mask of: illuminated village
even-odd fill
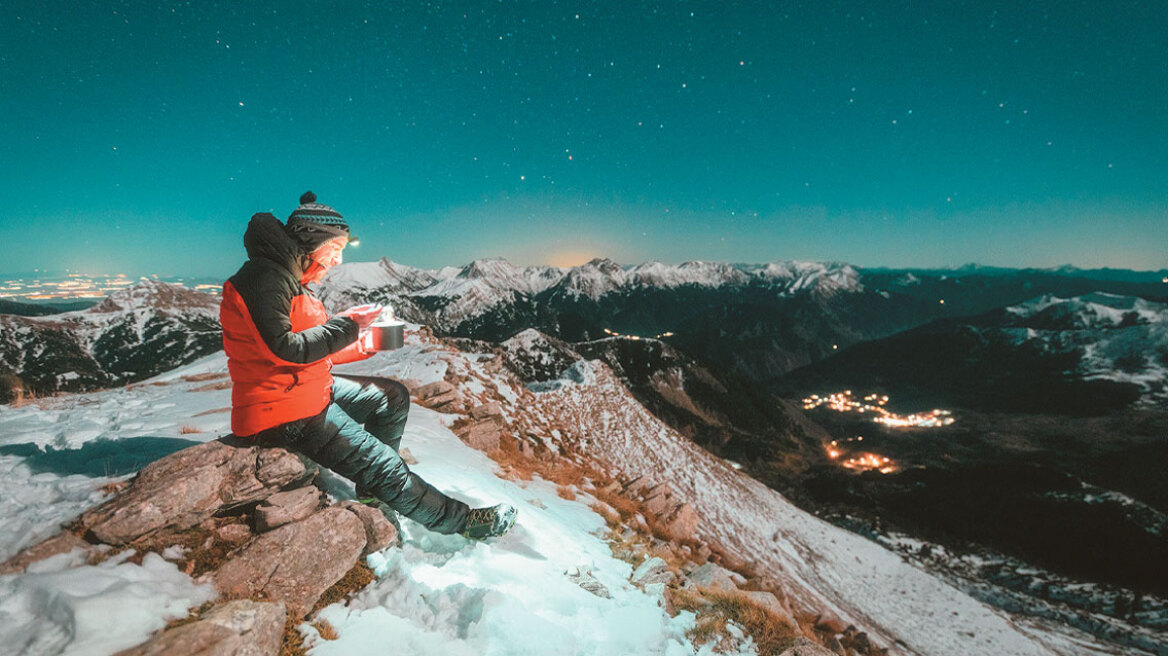
[[[884,408],[890,397],[873,394],[865,396],[862,400],[855,400],[851,389],[823,397],[816,395],[803,399],[803,409],[808,410],[823,407],[839,412],[854,412],[862,414],[871,413],[873,422],[899,428],[916,427],[938,427],[950,425],[955,421],[950,411],[935,409],[928,412],[905,415],[898,415]]]
[[[644,337],[633,335],[623,334],[606,328],[603,329],[606,334],[613,337],[633,340],[638,341],[644,339],[659,339],[665,337],[669,337],[673,336],[674,332],[666,332],[660,333],[651,337]]]
[[[68,273],[63,276],[39,276],[32,278],[13,278],[0,282],[0,298],[4,298],[27,302],[93,299],[101,299],[116,291],[130,287],[142,280],[160,280],[158,275],[137,278],[129,277],[125,274],[107,274],[89,275],[77,273]],[[219,293],[222,285],[196,282],[185,282],[181,277],[164,281],[208,293]]]
[[[854,412],[860,414],[871,414],[873,422],[896,428],[937,427],[952,425],[955,421],[950,411],[939,409],[907,415],[897,415],[885,407],[889,400],[889,396],[870,394],[857,401],[850,389],[825,396],[813,395],[803,399],[803,410],[811,410],[822,407],[838,412]],[[828,457],[843,467],[855,471],[877,471],[883,474],[892,473],[898,470],[896,463],[888,457],[869,452],[846,453],[838,440],[832,440],[826,448]],[[847,442],[862,442],[864,437],[859,436],[842,441]]]

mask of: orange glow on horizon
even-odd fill
[[[548,258],[547,262],[550,266],[559,267],[573,267],[585,264],[598,256],[595,254],[583,252],[571,251],[552,253]]]

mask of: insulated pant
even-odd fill
[[[334,377],[332,402],[318,415],[285,424],[256,434],[257,440],[266,446],[279,446],[301,453],[317,463],[354,482],[358,487],[380,499],[397,512],[436,532],[450,534],[464,531],[469,507],[464,503],[446,496],[409,469],[397,452],[404,430],[409,409],[409,392],[402,383],[386,378],[361,376]]]

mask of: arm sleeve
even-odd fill
[[[333,317],[323,324],[298,332],[292,332],[290,315],[292,299],[300,290],[282,280],[268,278],[256,286],[254,294],[246,294],[240,290],[259,334],[274,354],[285,361],[302,364],[318,361],[352,344],[358,337],[358,323],[347,317]]]
[[[331,359],[334,364],[341,364],[359,361],[367,359],[376,353],[372,352],[364,352],[359,349],[359,342],[355,342],[335,353]]]

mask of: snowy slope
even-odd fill
[[[406,348],[337,370],[391,375],[421,383],[453,379],[471,403],[501,402],[507,423],[523,426],[551,446],[583,446],[625,475],[647,474],[667,482],[704,517],[698,534],[756,562],[803,607],[828,609],[869,632],[877,641],[905,654],[1114,654],[1082,634],[1067,639],[1032,621],[1023,625],[959,592],[880,546],[804,513],[770,490],[692,444],[643,409],[605,366],[595,362],[578,362],[562,378],[526,389],[496,364],[493,355],[459,352],[419,333],[410,333]],[[601,535],[604,521],[589,508],[587,494],[571,502],[557,496],[555,486],[537,480],[522,485],[497,478],[493,461],[462,444],[448,426],[456,417],[413,405],[404,443],[420,461],[413,469],[439,487],[475,505],[506,501],[521,509],[514,532],[489,545],[433,534],[407,521],[405,547],[370,557],[379,579],[346,606],[335,605],[321,612],[340,632],[337,641],[317,641],[313,654],[382,654],[387,631],[410,653],[692,654],[696,651],[684,635],[694,616],[665,614],[656,596],[629,585],[630,565],[613,558]],[[220,353],[132,388],[53,398],[18,408],[0,407],[1,466],[6,473],[0,481],[0,556],[47,535],[100,495],[99,486],[110,479],[31,469],[28,454],[10,447],[30,443],[76,451],[104,437],[133,447],[141,436],[206,440],[227,432],[229,391],[213,385],[226,366]],[[120,581],[140,577],[148,583],[110,598],[101,585],[62,597],[67,581],[89,581],[107,574],[66,562],[54,562],[58,575],[40,579],[36,573],[0,577],[0,639],[15,640],[34,635],[75,635],[95,621],[127,622],[139,636],[167,619],[180,616],[204,594],[163,563],[117,571]],[[588,572],[610,591],[609,599],[581,590],[570,575]],[[63,609],[47,617],[38,601],[57,595]],[[329,489],[337,496],[352,495],[351,485],[332,476]],[[87,643],[85,653],[113,652]]]
[[[446,427],[453,418],[414,405],[404,443],[420,461],[413,469],[441,488],[474,505],[506,501],[520,508],[519,523],[508,536],[489,545],[431,533],[406,519],[404,548],[371,555],[369,562],[380,577],[348,605],[328,607],[321,613],[340,633],[338,641],[318,641],[314,654],[382,654],[390,632],[400,653],[439,654],[700,654],[684,635],[694,622],[690,612],[669,617],[658,598],[629,584],[630,564],[614,559],[601,535],[605,521],[587,507],[587,500],[567,501],[557,496],[555,486],[537,480],[520,485],[495,477],[493,461],[464,445]],[[9,645],[36,642],[45,648],[28,653],[109,654],[143,640],[151,632],[214,594],[154,556],[137,567],[119,557],[93,568],[64,555],[25,575],[0,576],[0,640]],[[209,411],[229,405],[229,390],[194,391],[207,383],[182,378],[223,371],[225,360],[218,354],[136,388],[48,399],[40,406],[0,407],[0,447],[31,442],[75,449],[100,438],[127,441],[143,435],[210,439],[227,431],[228,414]],[[0,558],[46,535],[102,495],[97,489],[110,478],[32,472],[18,455],[0,455],[2,515]],[[441,377],[449,355],[416,343],[373,366],[425,381]],[[571,576],[587,574],[605,586],[612,598],[604,598],[583,590]],[[333,493],[351,497],[351,484],[332,477]],[[182,433],[181,427],[194,421],[205,433]]]
[[[766,574],[782,581],[788,593],[810,608],[827,608],[872,634],[880,644],[901,645],[896,653],[940,654],[1119,654],[1124,649],[1102,644],[1086,633],[1027,618],[1016,618],[984,605],[877,544],[825,522],[801,510],[776,493],[703,450],[667,426],[642,407],[606,366],[596,361],[575,363],[561,379],[515,390],[513,380],[487,369],[488,356],[456,355],[433,347],[412,354],[408,365],[387,354],[354,366],[365,372],[387,371],[407,377],[427,371],[434,379],[453,376],[481,400],[504,400],[509,420],[525,425],[525,430],[554,444],[571,444],[612,464],[626,477],[645,475],[656,481],[668,481],[680,499],[690,502],[703,518],[698,534],[756,562]],[[543,344],[530,333],[519,336],[509,345],[513,351],[532,343],[541,352]]]

